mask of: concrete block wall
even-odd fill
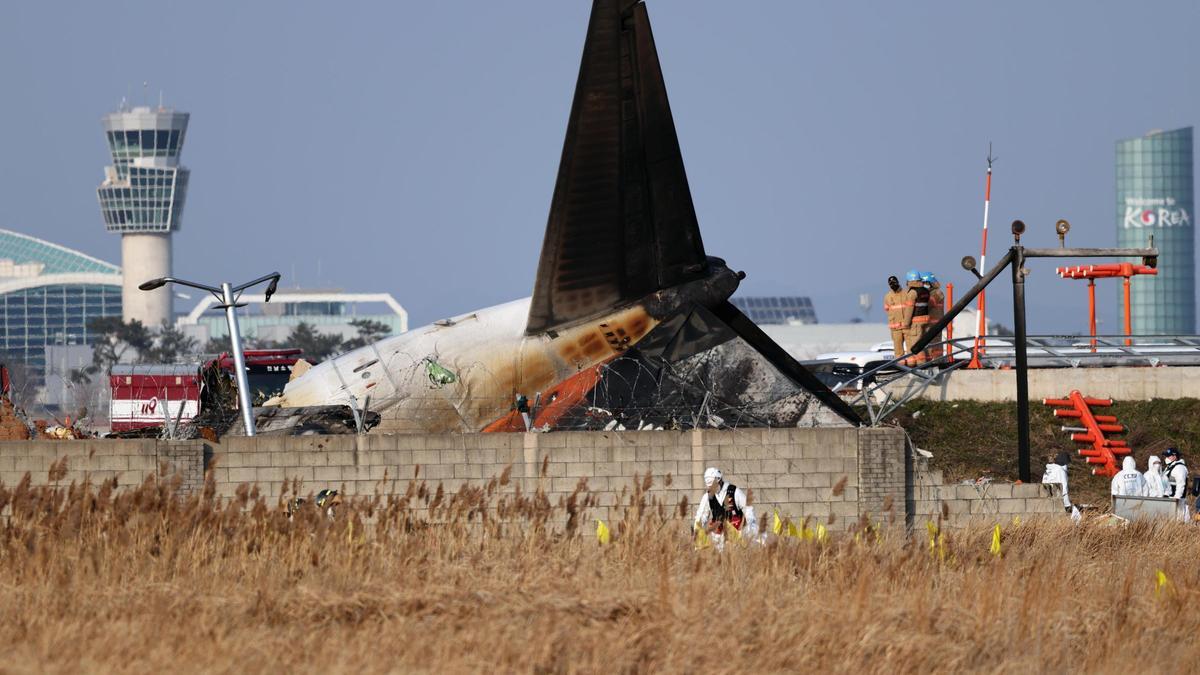
[[[925,521],[935,521],[944,514],[943,526],[952,528],[965,526],[969,523],[982,521],[997,522],[1016,516],[1064,516],[1060,494],[1056,496],[1050,488],[1039,483],[1021,484],[994,482],[983,484],[945,484],[941,471],[933,471],[919,463],[913,470],[913,506],[913,526],[920,527]]]
[[[189,491],[198,490],[203,484],[205,451],[202,442],[173,442],[150,440],[56,441],[13,441],[0,443],[0,482],[8,486],[14,486],[28,473],[34,485],[50,484],[49,472],[51,465],[66,459],[66,474],[57,482],[64,485],[89,479],[95,483],[117,478],[119,487],[137,486],[164,466],[167,474],[178,474],[183,480],[182,490]]]
[[[1116,399],[1121,401],[1163,399],[1200,398],[1200,367],[1169,366],[1165,367],[1079,368],[1029,369],[1030,399],[1036,401],[1046,398],[1060,398],[1076,389],[1091,397]],[[959,369],[945,374],[940,383],[925,390],[922,398],[939,400],[1015,401],[1015,371],[990,369],[976,370]],[[898,388],[907,383],[897,383]]]
[[[396,435],[229,438],[220,444],[209,444],[217,493],[231,497],[242,483],[256,482],[269,498],[278,498],[286,484],[299,479],[302,494],[332,487],[348,495],[403,494],[413,479],[442,484],[451,493],[464,484],[482,486],[508,469],[511,480],[528,493],[541,488],[553,504],[572,493],[582,478],[601,501],[596,517],[618,518],[637,479],[650,474],[654,483],[646,495],[676,514],[682,509],[690,519],[703,492],[703,470],[718,465],[729,482],[748,490],[761,518],[777,510],[785,517],[819,519],[835,529],[855,520],[866,505],[860,503],[859,452],[863,433],[870,438],[870,447],[879,455],[889,446],[896,459],[887,466],[899,466],[899,492],[903,494],[903,436],[894,431],[839,428],[808,428],[728,431],[648,432],[560,432],[544,434],[403,434]]]
[[[24,441],[0,443],[0,481],[13,486],[28,471],[34,483],[47,484],[50,465],[63,456],[68,461],[64,485],[90,475],[93,481],[116,477],[120,486],[137,486],[165,463],[168,472],[181,475],[185,490],[200,490],[205,472],[210,472],[219,495],[232,498],[242,485],[256,484],[269,500],[279,499],[294,482],[303,496],[330,487],[347,495],[404,494],[415,479],[454,493],[463,485],[481,486],[508,470],[511,483],[528,493],[541,489],[554,505],[571,494],[582,479],[600,501],[593,516],[619,520],[633,492],[634,481],[653,476],[646,498],[682,520],[690,519],[704,491],[702,473],[707,466],[719,466],[727,480],[749,491],[759,517],[768,523],[773,511],[796,520],[810,518],[834,530],[845,529],[863,515],[899,524],[937,517],[944,501],[955,525],[971,516],[1062,512],[1058,501],[1036,485],[992,484],[983,489],[943,484],[940,473],[921,466],[908,470],[904,433],[900,429],[801,428],[671,432],[558,432],[546,434],[426,434],[228,438],[219,443],[202,441],[170,442],[150,440]]]

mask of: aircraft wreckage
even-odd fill
[[[540,429],[667,428],[860,424],[856,413],[727,301],[745,276],[705,253],[645,4],[632,0],[594,0],[532,297],[445,320],[341,355],[317,365],[293,380],[270,405],[288,408],[341,405],[380,414],[380,431],[525,431],[528,425]]]

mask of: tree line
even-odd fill
[[[154,363],[172,363],[206,354],[216,355],[231,350],[228,338],[211,338],[200,348],[197,341],[166,321],[157,328],[151,328],[136,320],[127,322],[118,317],[103,317],[91,320],[87,326],[95,337],[91,364],[72,371],[71,378],[76,383],[86,382],[99,374],[106,374],[115,363],[149,364]],[[357,331],[353,338],[344,339],[339,335],[319,332],[312,324],[302,322],[294,326],[287,338],[278,342],[259,339],[254,336],[243,337],[243,347],[247,349],[297,348],[302,350],[304,359],[314,363],[324,360],[333,355],[361,347],[389,336],[392,328],[382,322],[366,319],[356,319],[349,323]]]

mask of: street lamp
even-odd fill
[[[152,291],[171,283],[190,287],[206,291],[214,295],[220,303],[219,307],[225,310],[231,342],[239,400],[243,421],[247,436],[255,436],[255,426],[243,351],[235,309],[246,305],[237,301],[243,291],[266,281],[271,281],[264,293],[264,301],[268,302],[277,289],[281,275],[276,272],[237,286],[222,282],[220,288],[172,277],[163,277],[150,280],[138,285],[141,291]]]

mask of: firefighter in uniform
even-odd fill
[[[929,323],[926,325],[930,328],[943,318],[945,310],[945,295],[936,276],[930,271],[922,274],[922,279],[929,289]],[[943,346],[935,345],[926,350],[928,360],[934,360],[941,357],[943,353]],[[932,340],[938,343],[941,339],[940,335]]]
[[[915,270],[910,270],[906,276],[908,288],[915,294],[911,323],[908,334],[907,349],[911,351],[912,347],[922,338],[929,323],[930,292],[921,280],[921,274]],[[922,365],[926,360],[925,352],[910,355],[905,361],[905,365],[912,367]]]
[[[910,328],[914,304],[915,294],[912,290],[902,288],[897,277],[891,276],[887,279],[890,290],[884,297],[883,303],[893,343],[895,357],[902,357],[905,352],[905,342]]]

